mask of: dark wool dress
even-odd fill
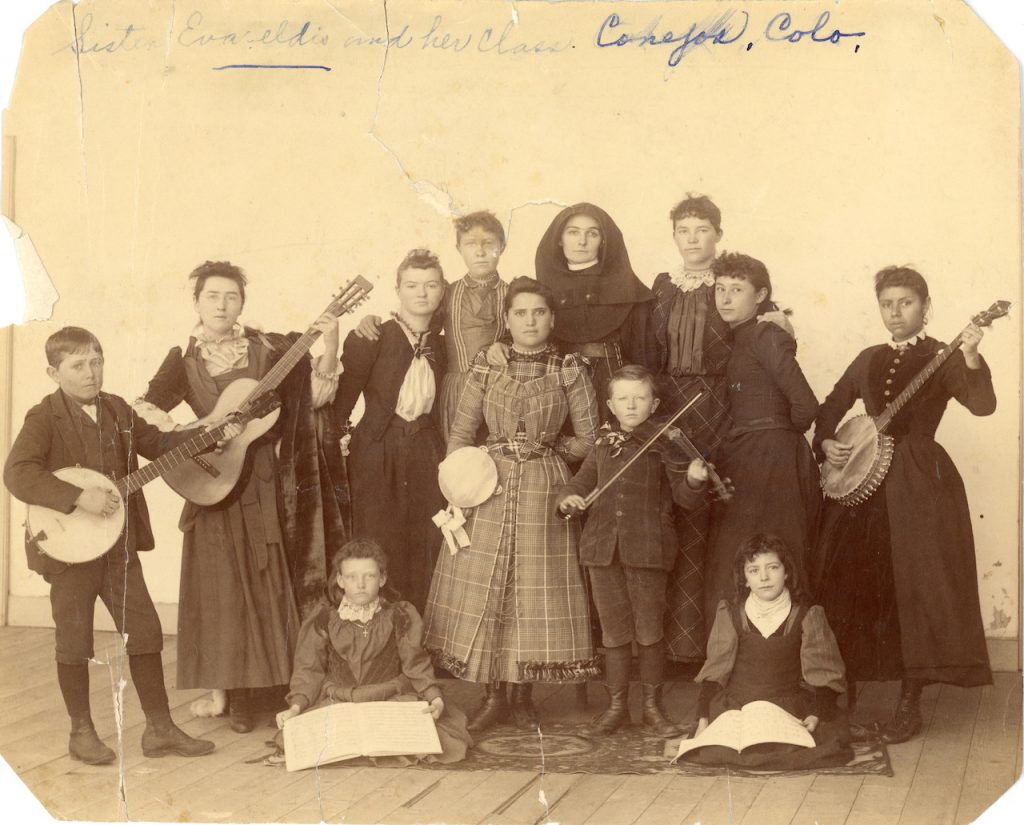
[[[813,735],[816,745],[812,748],[776,743],[754,745],[739,753],[724,746],[704,746],[684,756],[682,760],[710,764],[724,764],[768,770],[810,769],[846,764],[853,756],[847,722],[836,709],[835,698],[845,691],[842,660],[821,606],[793,605],[789,617],[766,639],[749,620],[742,603],[720,602],[708,644],[707,663],[695,679],[703,684],[698,713],[713,721],[725,711],[738,709],[753,701],[769,701],[801,720],[812,714],[820,719]]]
[[[341,619],[335,605],[325,604],[304,623],[299,633],[294,668],[286,701],[304,711],[342,701],[430,701],[442,695],[428,655],[422,646],[423,622],[414,606],[404,601],[389,603],[381,599],[381,608],[366,624]],[[465,715],[459,707],[446,701],[445,709],[435,724],[443,752],[439,755],[375,757],[373,763],[383,766],[404,766],[420,760],[447,763],[461,761],[473,743],[467,730]]]
[[[339,502],[348,496],[337,446],[323,442],[323,433],[331,430],[312,409],[308,366],[301,362],[279,388],[286,405],[274,429],[249,447],[245,469],[235,490],[224,501],[205,508],[186,502],[179,524],[184,534],[180,588],[177,687],[233,689],[287,684],[300,614],[323,596],[327,573],[325,544],[346,540]],[[248,366],[211,378],[192,340],[184,353],[172,348],[143,399],[168,412],[184,399],[199,418],[211,413],[223,389],[238,377],[261,379],[294,339],[247,332]],[[275,456],[274,438],[281,437],[281,457]]]
[[[975,415],[990,415],[997,405],[988,366],[968,370],[962,353],[956,351],[895,417],[887,430],[897,441],[891,467],[882,485],[867,502],[851,508],[830,501],[825,509],[812,582],[835,630],[850,680],[886,680],[904,677],[969,686],[992,683],[980,611],[973,535],[964,484],[948,454],[933,438],[950,398],[956,399]],[[822,406],[817,419],[814,444],[820,454],[822,441],[833,437],[839,423],[858,398],[863,400],[868,414],[876,417],[944,345],[927,337],[901,353],[886,344],[868,348],[853,361]]]
[[[709,616],[719,601],[733,595],[733,559],[739,544],[756,532],[772,533],[783,539],[798,562],[805,564],[814,539],[821,502],[818,466],[803,433],[810,427],[819,406],[796,360],[796,341],[777,325],[750,320],[734,328],[733,350],[727,368],[729,403],[734,425],[718,450],[717,469],[720,475],[731,479],[736,489],[731,502],[715,502],[712,511],[712,528],[705,571],[705,605]]]
[[[702,397],[677,424],[706,458],[712,457],[731,426],[726,387],[726,367],[732,347],[732,333],[717,311],[712,286],[705,284],[686,292],[674,284],[668,272],[658,274],[654,284],[653,326],[661,358],[657,375],[661,394],[660,413],[672,415],[700,393]],[[704,596],[704,568],[711,514],[711,498],[705,498],[698,507],[688,510],[676,506],[674,513],[679,552],[669,577],[665,633],[669,657],[678,661],[702,660],[704,656],[706,634]],[[680,341],[688,351],[688,356],[680,352]]]

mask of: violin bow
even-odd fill
[[[626,472],[631,465],[635,462],[688,410],[702,397],[703,392],[698,392],[689,402],[678,411],[644,442],[635,454],[629,459],[602,485],[589,493],[584,500],[584,509],[586,509],[601,495],[621,476]]]

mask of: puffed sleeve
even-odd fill
[[[996,401],[990,368],[980,354],[981,364],[977,369],[971,369],[967,365],[962,351],[958,350],[951,355],[940,371],[943,387],[947,392],[974,415],[985,416],[992,414],[996,408]]]
[[[790,419],[794,428],[804,433],[812,424],[818,411],[818,403],[796,359],[796,340],[777,325],[769,322],[756,325],[755,332],[758,338],[758,344],[754,349],[756,359],[771,375],[775,384],[786,397],[790,405]]]
[[[183,401],[188,389],[188,381],[185,369],[182,350],[180,347],[174,347],[169,352],[153,378],[150,382],[145,393],[139,401],[151,404],[163,411],[170,411]]]
[[[304,711],[319,700],[326,675],[328,656],[329,639],[326,629],[326,618],[325,611],[330,611],[331,607],[323,606],[320,610],[312,612],[300,628],[296,645],[292,675],[286,700],[289,705],[297,705]]]
[[[447,444],[447,455],[465,446],[475,446],[477,433],[484,420],[484,404],[487,381],[490,369],[484,352],[479,352],[473,361],[470,372],[460,396],[455,414],[452,419]]]
[[[725,599],[719,603],[707,646],[707,657],[704,665],[694,680],[702,685],[696,703],[695,719],[708,718],[711,701],[714,697],[729,681],[735,662],[738,646],[738,638],[731,614],[731,606]]]
[[[434,677],[433,667],[429,656],[422,645],[423,633],[423,621],[415,607],[407,602],[397,602],[395,606],[395,626],[397,646],[403,674],[408,678],[414,691],[424,700],[429,702],[443,694]]]
[[[589,374],[575,354],[565,355],[562,366],[563,384],[566,388],[566,392],[573,435],[560,435],[557,444],[556,451],[568,461],[573,462],[581,460],[587,456],[594,446],[598,424],[597,397]]]
[[[827,621],[823,608],[819,606],[811,606],[805,615],[802,624],[801,661],[803,681],[815,691],[819,717],[828,718],[834,713],[836,696],[846,692],[845,679],[845,667],[834,635]]]
[[[713,681],[721,685],[727,685],[734,666],[738,647],[738,637],[731,613],[731,605],[727,600],[720,600],[707,645],[707,657],[704,665],[695,678],[696,682]]]

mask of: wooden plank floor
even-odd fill
[[[224,719],[190,719],[188,703],[200,693],[169,690],[173,716],[189,733],[215,740],[218,749],[208,757],[145,759],[139,744],[144,721],[115,634],[98,634],[91,686],[94,720],[104,740],[115,745],[114,692],[124,677],[121,766],[89,767],[71,761],[66,753],[67,725],[52,663],[52,630],[0,627],[0,696],[5,712],[0,721],[0,753],[55,818],[103,821],[317,822],[514,824],[535,825],[549,821],[577,825],[786,825],[790,823],[842,823],[846,825],[925,825],[972,822],[1018,778],[1021,769],[1021,674],[997,673],[994,686],[971,690],[930,685],[923,695],[924,734],[890,751],[896,776],[813,776],[767,779],[665,775],[617,776],[510,771],[450,772],[354,767],[293,773],[251,762],[269,752],[270,723],[242,737],[231,732]],[[591,709],[577,709],[572,687],[537,690],[541,718],[584,719],[600,706],[599,688],[590,686]],[[899,688],[895,683],[872,683],[863,688],[855,718],[865,720],[886,716]],[[695,699],[693,685],[681,682],[668,688],[665,700],[675,718],[690,719]],[[475,687],[452,682],[447,693],[466,708],[475,703]],[[172,685],[176,652],[174,638],[167,638],[164,661],[168,685]]]

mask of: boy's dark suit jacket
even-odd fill
[[[4,468],[4,482],[14,497],[30,505],[39,505],[70,514],[82,489],[53,476],[53,471],[70,466],[88,466],[81,442],[67,405],[71,403],[58,388],[27,413],[24,425],[14,442]],[[103,405],[103,413],[114,417],[130,473],[138,468],[137,454],[152,459],[196,433],[190,432],[165,433],[141,419],[121,397],[101,392],[97,402]],[[133,495],[127,509],[125,547],[128,551],[147,551],[153,549],[154,541],[145,500],[141,492]],[[68,566],[42,553],[26,533],[26,550],[29,568],[48,578]]]

